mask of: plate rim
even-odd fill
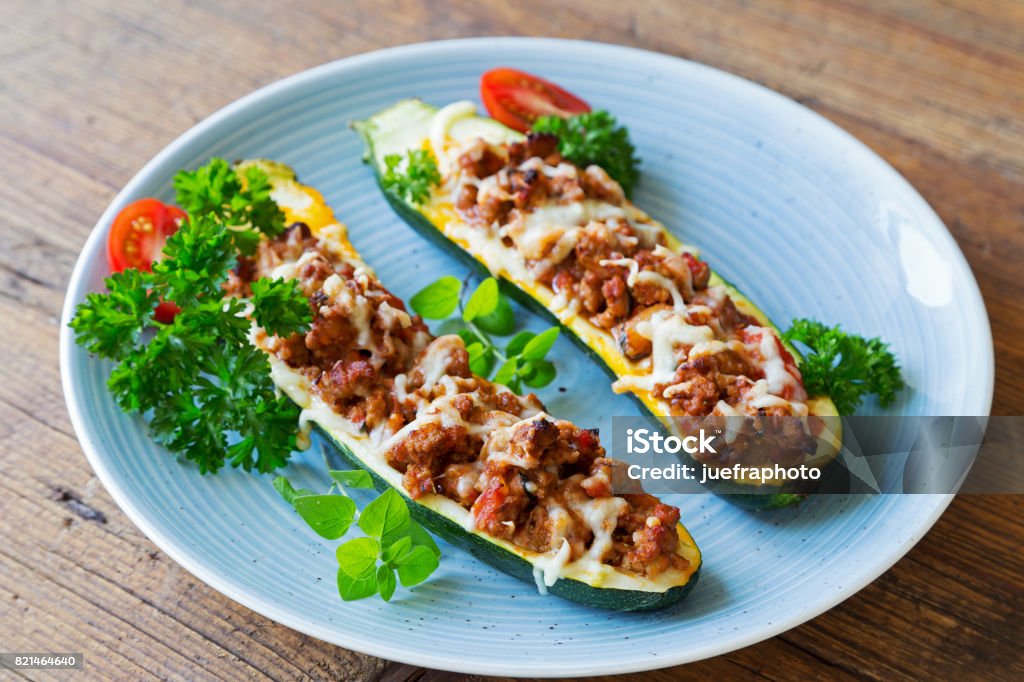
[[[401,663],[470,674],[509,675],[508,666],[482,661],[463,662],[418,651],[406,651],[357,636],[338,637],[336,632],[295,618],[241,586],[217,575],[172,538],[168,537],[137,508],[130,494],[121,488],[93,439],[89,423],[78,405],[72,373],[74,342],[69,323],[85,291],[85,274],[112,218],[163,161],[185,147],[211,127],[253,105],[306,82],[372,64],[447,51],[502,45],[547,49],[599,50],[659,62],[665,66],[690,68],[725,83],[728,87],[754,90],[821,129],[851,150],[887,181],[896,185],[898,193],[913,200],[921,217],[943,228],[935,232],[950,243],[952,253],[969,275],[966,282],[976,330],[984,339],[984,383],[979,392],[984,415],[990,414],[994,388],[994,354],[989,317],[975,276],[963,253],[945,224],[912,185],[876,152],[832,121],[775,90],[720,69],[679,57],[625,45],[585,40],[505,36],[465,38],[420,42],[389,47],[334,60],[273,81],[233,101],[196,123],[147,161],[117,193],[94,226],[80,252],[71,275],[62,308],[59,337],[59,354],[62,389],[74,432],[93,470],[120,509],[148,539],[195,577],[237,603],[287,627],[341,647]],[[659,669],[701,660],[734,651],[765,640],[807,622],[849,598],[885,573],[924,537],[952,501],[954,494],[940,495],[933,510],[903,544],[895,547],[887,558],[816,607],[760,627],[745,635],[694,650],[641,659],[610,660],[591,667],[578,663],[561,667],[549,660],[538,665],[520,662],[514,675],[572,676],[588,674],[614,674]]]

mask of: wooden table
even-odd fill
[[[997,355],[995,414],[1023,414],[1024,402],[1024,4],[1015,1],[880,2],[866,6],[847,0],[760,4],[741,0],[709,3],[540,1],[415,3],[182,2],[120,3],[103,0],[5,0],[0,6],[0,142],[5,180],[0,189],[0,328],[8,359],[0,364],[2,507],[0,523],[0,649],[7,651],[81,651],[87,655],[90,677],[242,678],[451,679],[448,675],[380,661],[308,638],[246,610],[198,581],[157,550],[119,511],[92,473],[71,430],[59,384],[57,353],[58,316],[72,264],[98,215],[133,173],[176,136],[218,108],[264,84],[322,62],[386,46],[467,35],[534,32],[635,45],[707,63],[767,85],[811,107],[857,136],[903,173],[937,210],[967,255],[978,279],[991,317]],[[1024,497],[959,497],[927,537],[882,578],[827,614],[774,639],[718,658],[650,675],[654,679],[729,677],[802,678],[1017,677],[1024,675],[1021,642],[1024,601]]]

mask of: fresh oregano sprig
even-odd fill
[[[515,319],[511,304],[501,292],[497,280],[492,277],[486,278],[470,293],[466,282],[448,274],[430,284],[409,299],[413,310],[426,319],[443,320],[450,318],[458,308],[461,327],[456,332],[464,340],[469,357],[470,370],[481,377],[490,378],[493,368],[499,366],[492,380],[505,385],[515,392],[520,392],[523,385],[533,388],[541,388],[551,383],[557,374],[556,367],[545,358],[560,333],[556,326],[537,334],[529,331],[520,331],[501,349],[491,336],[507,336],[515,330]]]
[[[383,189],[402,200],[421,205],[429,199],[433,187],[439,185],[442,179],[433,156],[428,150],[410,150],[404,158],[398,154],[390,154],[384,157],[385,169],[381,179]]]
[[[430,534],[410,516],[408,505],[400,493],[390,488],[364,507],[362,513],[358,513],[354,501],[343,493],[346,488],[373,488],[373,482],[367,471],[330,470],[332,484],[326,494],[317,494],[307,489],[295,489],[286,477],[276,477],[273,486],[317,534],[328,540],[337,540],[347,533],[354,523],[366,534],[348,540],[336,548],[336,557],[338,562],[337,583],[339,594],[344,601],[358,600],[378,594],[387,602],[392,597],[399,583],[408,588],[425,581],[439,566],[440,551]],[[332,494],[336,487],[340,494]]]

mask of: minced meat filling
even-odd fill
[[[804,416],[806,395],[795,362],[773,330],[760,327],[758,320],[739,311],[723,286],[710,286],[710,267],[692,253],[669,250],[662,228],[625,198],[621,186],[595,165],[583,169],[565,161],[558,152],[557,139],[548,134],[530,134],[523,141],[494,145],[479,139],[468,141],[453,152],[459,158],[445,184],[454,187],[455,208],[470,226],[499,236],[506,247],[514,249],[533,278],[552,289],[559,304],[609,332],[628,361],[658,365],[653,313],[665,312],[654,321],[663,323],[670,313],[692,327],[705,327],[710,330],[704,343],[686,337],[671,341],[675,364],[655,380],[634,390],[646,390],[667,403],[673,415],[698,416],[721,414]],[[760,341],[767,334],[775,349]]]
[[[688,561],[677,553],[679,511],[647,495],[612,496],[611,483],[612,460],[606,458],[596,433],[548,416],[535,395],[521,396],[470,373],[465,345],[459,336],[432,337],[420,317],[408,314],[402,301],[390,294],[364,265],[335,254],[299,223],[274,240],[262,242],[255,256],[241,258],[226,287],[229,295],[248,296],[252,280],[262,276],[297,278],[315,314],[308,332],[281,338],[257,331],[256,342],[310,380],[311,391],[370,437],[389,465],[403,474],[403,486],[414,499],[430,494],[441,494],[468,509],[478,530],[539,553],[558,549],[568,541],[573,561],[585,556],[628,572],[648,576],[686,568]],[[609,509],[605,526],[591,526],[594,508]]]
[[[334,257],[321,247],[304,224],[296,224],[277,239],[263,242],[254,258],[241,258],[227,285],[229,293],[243,296],[249,294],[249,282],[261,276],[288,276],[298,280],[314,311],[314,318],[309,331],[286,338],[269,337],[264,340],[264,347],[310,379],[312,390],[338,413],[369,431],[395,419],[397,407],[391,387],[395,376],[407,370],[413,359],[429,343],[430,335],[422,320],[407,313],[403,302],[382,287],[375,277],[353,264]]]

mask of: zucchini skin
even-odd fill
[[[745,509],[757,511],[768,511],[800,504],[812,490],[804,482],[796,481],[777,486],[756,486],[728,481],[716,483],[712,492],[727,501]],[[407,224],[435,245],[454,255],[477,275],[481,277],[492,277],[486,266],[435,227],[424,215],[406,202],[385,189],[380,183],[379,169],[370,161],[366,161],[373,167],[380,189],[391,207]],[[500,277],[499,284],[501,291],[526,308],[560,329],[561,334],[569,338],[577,347],[594,360],[613,381],[620,378],[599,353],[595,352],[585,341],[556,317],[549,309],[506,278]],[[664,425],[642,400],[634,393],[628,393],[655,429],[664,430]],[[705,466],[685,453],[680,453],[681,460],[699,470]],[[726,280],[726,286],[735,291],[734,286]],[[367,144],[373,143],[364,136]]]
[[[547,591],[553,595],[588,606],[618,611],[647,611],[667,608],[682,601],[698,582],[701,569],[699,564],[686,584],[673,587],[664,592],[653,592],[595,587],[571,578],[560,577]],[[404,490],[398,490],[408,502],[411,516],[427,529],[453,545],[469,553],[479,560],[502,572],[534,585],[533,565],[524,559],[467,530],[441,514],[410,499]],[[370,467],[365,464],[343,443],[333,438],[329,431],[313,420],[314,428],[347,465],[368,471],[377,490],[382,492],[393,487]]]

